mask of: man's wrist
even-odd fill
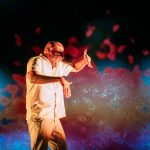
[[[64,76],[60,77],[60,81],[64,86],[64,77],[62,77]]]

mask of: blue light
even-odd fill
[[[150,57],[146,57],[148,58],[143,59],[139,65],[140,65],[141,70],[145,70],[150,68]]]
[[[103,72],[106,67],[119,68],[126,68],[130,69],[130,66],[124,63],[118,59],[114,60],[116,61],[111,61],[107,59],[103,60],[100,60],[95,62],[99,71],[102,72]]]
[[[150,86],[150,77],[146,76],[142,76],[142,78],[144,82],[145,85]]]
[[[0,96],[7,96],[8,97],[12,95],[6,91],[5,88],[6,85],[11,83],[14,81],[11,79],[11,75],[10,75],[6,73],[2,70],[0,70]]]
[[[30,149],[30,145],[29,136],[27,131],[14,131],[14,132],[7,134],[9,133],[6,133],[0,134],[0,150],[12,150],[10,149],[19,150],[28,150]]]
[[[0,111],[3,111],[4,107],[1,103],[0,106]]]

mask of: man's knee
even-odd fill
[[[51,148],[55,147],[55,149],[60,150],[67,150],[68,149],[67,146],[66,140],[64,138],[59,132],[55,131],[53,131],[51,137],[49,139],[49,144],[51,147]]]

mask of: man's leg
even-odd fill
[[[54,128],[53,132],[52,132],[50,137],[49,138],[48,145],[50,146],[51,150],[68,150],[66,140],[65,134],[61,123],[59,119],[60,118],[56,118],[54,121]]]
[[[31,149],[34,150],[47,150],[47,142],[51,149],[52,150],[66,150],[68,149],[67,146],[65,135],[63,128],[59,119],[59,118],[54,119],[56,120],[52,119],[43,119],[42,122],[34,121],[30,120],[26,123],[28,123],[29,131],[31,139]]]
[[[47,140],[44,139],[40,132],[41,126],[41,121],[35,120],[31,120],[33,119],[27,121],[29,132],[31,144],[31,150],[47,150],[48,146],[48,144]]]

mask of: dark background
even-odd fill
[[[62,41],[65,46],[69,37],[74,36],[81,40],[82,40],[82,32],[84,28],[84,24],[89,23],[94,20],[102,19],[103,20],[113,20],[114,22],[118,22],[124,26],[124,30],[122,33],[122,37],[118,36],[118,39],[126,38],[127,34],[135,38],[136,43],[134,48],[138,48],[136,52],[137,64],[142,58],[140,48],[145,48],[149,49],[149,36],[150,32],[149,25],[149,13],[148,4],[144,3],[116,2],[111,3],[106,1],[90,1],[85,2],[73,1],[61,1],[39,0],[22,0],[21,2],[17,0],[10,1],[8,0],[2,0],[0,3],[0,38],[1,42],[0,46],[1,56],[0,63],[2,67],[8,66],[10,68],[9,71],[15,71],[24,73],[26,61],[33,54],[29,49],[32,45],[37,44],[42,48],[43,48],[48,39],[54,39]],[[23,43],[21,48],[16,47],[14,37],[15,33],[19,34],[22,38]],[[23,68],[17,69],[11,64],[14,60],[21,60]],[[34,32],[35,27],[41,26],[42,30],[40,36],[36,36]]]

